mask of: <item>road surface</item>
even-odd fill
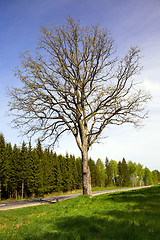
[[[81,193],[79,194],[75,194],[67,195],[52,197],[42,198],[36,199],[24,200],[11,202],[5,203],[0,203],[0,210],[5,210],[19,208],[33,206],[44,204],[49,204],[51,203],[63,201],[68,199],[75,198],[83,194]],[[145,186],[141,187],[137,187],[127,188],[118,189],[103,191],[92,192],[93,197],[94,196],[102,194],[118,192],[132,190],[149,187],[152,187],[150,186]]]

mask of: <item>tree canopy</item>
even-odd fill
[[[91,194],[91,188],[90,173],[88,165],[88,149],[98,140],[106,126],[114,124],[119,125],[126,123],[131,123],[136,126],[139,126],[141,122],[147,115],[145,108],[147,103],[150,98],[150,94],[142,90],[134,78],[140,71],[141,67],[139,62],[140,56],[140,49],[137,47],[132,47],[124,57],[120,59],[116,56],[114,42],[110,33],[107,29],[103,29],[99,25],[91,26],[81,26],[80,21],[76,21],[69,17],[62,26],[57,26],[53,25],[48,29],[42,26],[42,34],[39,40],[38,49],[34,59],[27,50],[21,57],[21,65],[17,69],[15,74],[21,81],[23,86],[19,88],[15,87],[11,89],[9,93],[11,97],[10,108],[14,115],[14,123],[16,127],[23,127],[24,133],[33,135],[41,132],[41,139],[44,140],[51,137],[52,139],[51,144],[54,144],[63,133],[68,131],[72,133],[82,154],[83,188],[83,194]]]

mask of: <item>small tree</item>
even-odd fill
[[[139,163],[138,162],[137,169],[137,175],[139,180],[139,184],[140,186],[144,185],[144,181],[143,180],[145,173],[144,168],[143,170],[143,165],[142,165]]]
[[[28,175],[28,150],[26,146],[25,142],[23,142],[20,150],[19,159],[18,158],[19,162],[18,166],[19,176],[19,183],[21,183],[21,197],[23,200],[25,191],[25,186]]]
[[[111,169],[113,183],[115,187],[116,185],[117,171],[117,165],[118,165],[116,161],[115,160],[111,160],[109,164]]]
[[[108,185],[112,185],[113,184],[112,177],[112,170],[110,164],[110,163],[107,157],[106,156],[105,165],[105,169],[106,177],[105,181],[106,179],[105,185],[107,186]]]
[[[128,168],[130,177],[130,181],[132,185],[132,187],[137,185],[137,164],[132,162],[133,161],[129,161],[127,165],[128,165]]]
[[[123,159],[121,163],[119,160],[118,167],[118,182],[120,186],[129,186],[129,181],[130,183],[129,178],[129,171],[127,165],[127,164],[124,158]]]
[[[153,183],[152,176],[152,172],[146,167],[145,166],[144,173],[144,183],[147,187],[147,185],[152,185]]]
[[[139,65],[139,58],[140,49],[136,47],[131,47],[128,53],[123,59],[119,60],[115,55],[115,50],[112,38],[110,32],[97,26],[91,26],[81,27],[80,22],[76,21],[69,17],[63,26],[51,26],[49,30],[42,26],[42,35],[39,41],[38,50],[35,58],[32,58],[28,51],[22,56],[21,66],[16,71],[16,75],[21,81],[23,85],[21,88],[14,88],[8,92],[11,96],[10,107],[10,111],[14,110],[15,117],[14,122],[16,127],[23,127],[25,134],[34,134],[42,132],[42,141],[51,136],[53,145],[64,132],[70,132],[72,133],[81,152],[82,156],[83,190],[83,194],[91,195],[91,185],[90,172],[88,164],[88,152],[90,148],[100,137],[106,126],[114,124],[119,125],[126,123],[131,123],[138,127],[140,120],[146,118],[145,105],[150,98],[149,94],[136,87],[138,82],[133,81],[133,77],[138,74],[141,68]]]

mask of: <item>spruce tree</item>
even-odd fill
[[[49,149],[45,149],[44,153],[43,151],[43,156],[41,164],[42,165],[42,169],[43,185],[43,189],[44,193],[48,193],[52,191],[53,189],[53,175],[52,177],[53,173],[52,158],[52,157],[49,151]]]
[[[78,177],[78,173],[76,163],[75,156],[74,155],[70,155],[70,165],[71,169],[70,170],[72,173],[72,189],[70,190],[75,190],[77,185]]]
[[[28,153],[26,145],[24,141],[23,140],[22,146],[20,152],[19,167],[19,181],[21,184],[21,197],[23,200],[24,196],[25,186],[25,181],[27,180],[28,176]]]
[[[5,148],[5,140],[3,134],[0,134],[0,201],[2,198],[2,187],[4,178],[3,174],[4,168],[4,162]]]
[[[106,187],[108,184],[109,186],[112,185],[113,181],[112,180],[112,170],[110,166],[110,163],[107,157],[106,156],[105,165],[105,170],[106,176],[105,183]]]
[[[5,156],[4,161],[4,185],[6,192],[8,198],[12,198],[12,174],[13,170],[12,153],[12,148],[11,143],[7,143],[9,144],[6,144]]]
[[[79,157],[77,158],[76,159],[76,163],[77,175],[76,188],[78,189],[82,189],[82,170],[81,161],[82,161],[80,157]]]
[[[122,187],[123,177],[122,164],[120,160],[118,163],[118,177],[117,181],[118,185]]]
[[[12,176],[11,180],[12,178],[12,183],[13,197],[17,199],[18,195],[18,181],[19,177],[18,174],[19,176],[18,167],[20,154],[20,150],[17,146],[16,144],[15,144],[12,151]]]
[[[60,155],[61,156],[57,156],[55,153],[54,155],[54,164],[53,173],[55,177],[54,187],[54,191],[56,192],[60,192],[63,191],[63,180],[62,175],[63,177],[61,170],[60,162],[59,159],[63,157]]]
[[[93,161],[90,157],[88,162],[91,174],[91,183],[92,187],[94,187],[98,185],[99,183],[100,185],[100,179],[98,174],[98,170],[96,165],[94,161]]]
[[[42,186],[42,179],[41,168],[41,164],[38,153],[37,154],[37,149],[33,149],[31,152],[29,164],[29,167],[30,171],[28,177],[27,183],[30,194],[33,195],[38,196],[42,194],[43,193]]]
[[[123,157],[121,168],[122,166],[122,177],[123,181],[122,182],[122,186],[129,186],[130,182],[130,178],[127,164],[125,159]]]
[[[49,149],[47,153],[49,158],[48,159],[50,168],[48,176],[48,192],[52,192],[55,191],[55,179],[54,168],[55,160],[57,157],[56,153],[51,152],[53,151],[49,152]]]
[[[66,172],[66,180],[65,178],[66,186],[66,191],[72,190],[73,182],[73,177],[72,164],[71,159],[68,154],[67,152],[66,155],[64,159],[64,162],[66,166],[65,168]]]

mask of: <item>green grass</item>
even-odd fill
[[[70,240],[77,239],[88,239],[95,240],[93,239],[126,240],[160,240],[160,186],[156,186],[151,188],[118,193],[101,195],[91,198],[84,196],[62,202],[44,205],[4,211],[0,211],[0,240],[35,240],[66,239]]]

